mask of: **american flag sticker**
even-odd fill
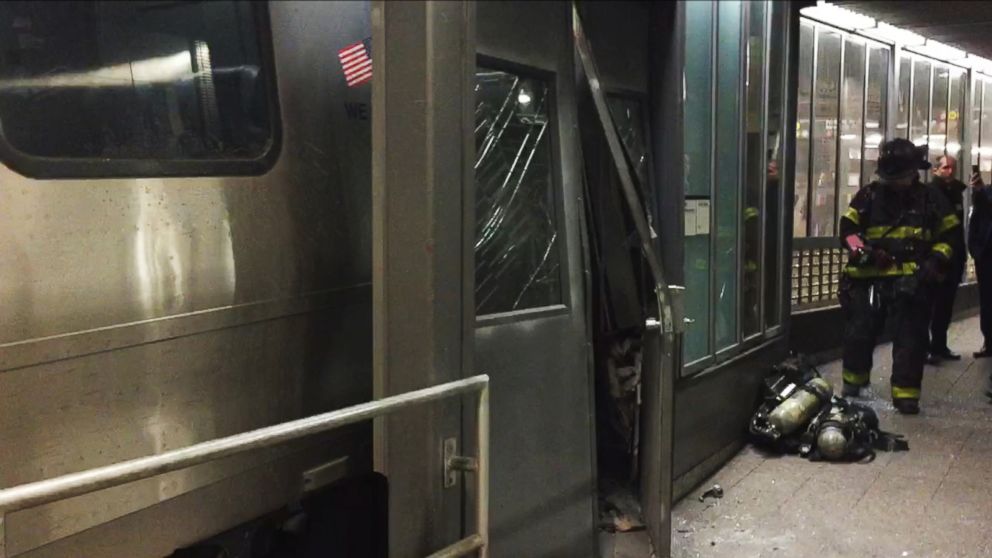
[[[348,87],[354,87],[370,81],[372,77],[371,37],[345,47],[338,52],[339,59],[343,70],[346,81]]]

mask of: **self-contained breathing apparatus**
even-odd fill
[[[774,367],[765,382],[765,391],[762,402],[750,423],[749,432],[754,443],[776,452],[798,454],[813,461],[872,461],[876,451],[908,451],[908,444],[901,436],[880,430],[878,415],[871,408],[834,396],[832,387],[813,366],[799,356]]]

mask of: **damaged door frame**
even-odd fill
[[[672,460],[674,427],[674,382],[680,363],[676,349],[676,337],[682,327],[681,294],[685,287],[668,284],[663,266],[654,245],[646,211],[640,199],[632,170],[620,138],[610,114],[594,54],[584,30],[577,5],[573,0],[572,7],[573,35],[580,64],[577,68],[589,89],[597,115],[622,187],[622,192],[637,232],[642,252],[651,274],[657,306],[656,316],[649,317],[645,325],[646,331],[656,331],[660,344],[658,378],[644,377],[644,417],[650,428],[643,429],[645,434],[653,434],[657,428],[657,441],[649,435],[646,443],[641,443],[641,483],[642,504],[646,522],[657,556],[668,557],[671,553],[671,512],[673,496]]]

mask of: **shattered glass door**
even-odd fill
[[[476,188],[475,296],[477,316],[562,304],[558,227],[555,209],[551,132],[549,112],[552,99],[547,82],[498,70],[479,68],[476,74],[475,140],[476,144],[475,180]]]

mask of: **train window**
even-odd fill
[[[276,103],[267,46],[266,4],[230,1],[175,2],[171,1],[72,1],[50,2],[13,1],[0,3],[0,118],[3,156],[8,164],[30,176],[135,176],[263,173],[275,150]]]
[[[476,150],[475,183],[476,190],[475,295],[477,316],[561,304],[562,298],[558,229],[555,207],[550,118],[551,94],[547,82],[497,70],[478,68],[476,75]]]

